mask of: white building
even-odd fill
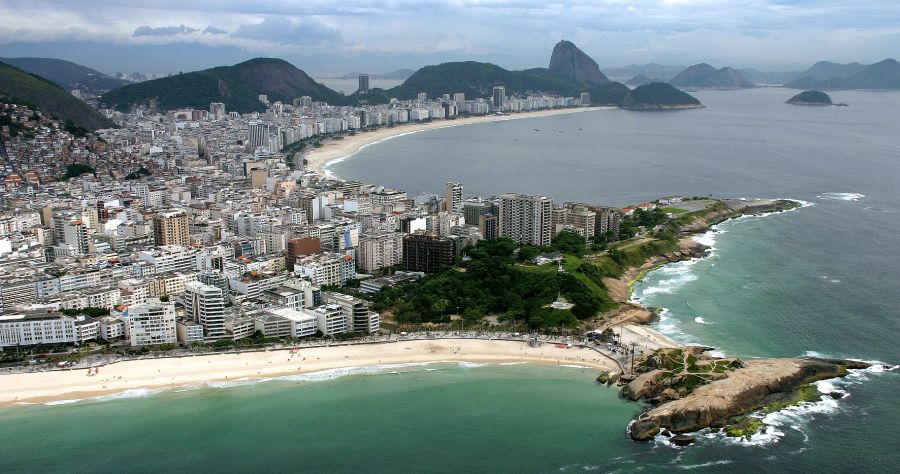
[[[128,308],[127,317],[129,328],[128,332],[131,346],[139,346],[161,344],[171,344],[176,342],[177,336],[175,317],[175,302],[162,302],[158,299],[152,298],[145,303],[134,305]]]
[[[77,339],[77,333],[74,318],[54,312],[45,312],[43,313],[31,313],[4,315],[0,317],[0,347],[24,345],[74,343]]]
[[[224,296],[222,289],[214,286],[206,285],[200,282],[192,282],[185,285],[184,302],[188,317],[203,326],[206,340],[215,340],[225,337]]]

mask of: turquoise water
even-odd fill
[[[791,91],[763,90],[696,93],[708,108],[698,111],[646,114],[615,110],[445,129],[384,141],[333,167],[336,174],[420,192],[438,192],[450,178],[465,183],[467,193],[542,192],[556,198],[624,205],[672,193],[726,196],[792,197],[810,204],[793,212],[727,222],[702,239],[715,247],[709,258],[670,265],[653,272],[636,288],[635,297],[649,305],[667,308],[660,329],[683,341],[702,343],[744,358],[815,354],[899,363],[900,321],[900,137],[895,116],[900,107],[900,93],[836,92],[832,97],[850,108],[806,108],[783,105]],[[517,365],[476,367],[448,366],[398,369],[404,374],[358,374],[325,380],[299,379],[53,406],[29,406],[0,410],[0,471],[41,471],[430,471],[521,472],[576,471],[663,472],[686,469],[704,472],[894,472],[899,461],[900,413],[896,405],[899,371],[865,370],[832,385],[846,397],[768,416],[769,429],[753,442],[738,442],[711,436],[684,450],[657,443],[636,444],[627,439],[625,426],[643,407],[619,400],[615,390],[595,386],[591,370]]]

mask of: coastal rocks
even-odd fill
[[[807,384],[819,380],[847,375],[847,367],[862,368],[869,364],[852,361],[805,359],[769,359],[750,361],[731,372],[726,377],[698,387],[680,399],[661,404],[647,413],[647,418],[675,433],[693,432],[712,426],[717,427],[724,426],[729,419],[746,414],[763,407],[775,396],[799,390]],[[633,395],[653,393],[648,383],[637,384],[640,377],[634,381],[635,387],[628,387],[628,393]]]
[[[665,373],[661,370],[654,370],[639,375],[632,381],[623,387],[622,394],[629,399],[635,401],[648,396],[651,393],[656,390]]]
[[[640,420],[633,423],[630,429],[630,434],[631,438],[637,441],[646,441],[651,439],[660,432],[660,428],[659,424],[651,420],[643,419],[645,420]]]
[[[679,446],[686,446],[691,444],[695,442],[695,437],[691,435],[687,434],[679,434],[670,438],[671,442]]]

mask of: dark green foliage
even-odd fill
[[[553,238],[551,247],[555,250],[580,257],[586,252],[585,238],[569,231],[562,231]]]
[[[90,131],[94,131],[101,128],[112,128],[114,124],[84,102],[76,98],[53,82],[21,70],[0,61],[0,96],[14,97],[20,99],[24,105],[28,105],[33,110],[40,110],[50,116],[58,117],[62,120],[70,120],[75,125]]]
[[[125,180],[134,180],[139,179],[144,176],[150,176],[153,174],[148,169],[142,166],[138,169],[126,175]]]
[[[625,108],[650,108],[653,106],[683,106],[688,105],[697,106],[701,105],[699,101],[689,94],[679,90],[669,84],[663,83],[653,83],[640,86],[629,92],[623,101],[622,106]]]
[[[66,174],[60,180],[66,180],[82,175],[80,174],[89,173],[93,174],[96,170],[92,167],[88,165],[79,163],[75,163],[67,166]]]
[[[84,315],[94,318],[100,317],[104,316],[109,315],[109,309],[105,308],[97,307],[87,307],[85,308],[63,309],[59,311],[64,314],[69,316]]]
[[[464,271],[454,268],[448,268],[417,283],[410,283],[402,288],[386,289],[375,295],[373,309],[380,310],[391,307],[400,323],[448,322],[450,316],[458,313],[467,320],[478,320],[489,314],[499,315],[500,319],[526,322],[530,327],[572,327],[578,325],[578,320],[592,317],[615,304],[607,295],[598,270],[587,270],[593,276],[585,277],[567,273],[560,273],[551,265],[541,267],[516,265],[516,260],[523,254],[541,250],[537,247],[524,246],[517,250],[517,245],[507,237],[494,240],[482,241],[467,251],[470,260],[463,264]],[[571,310],[562,310],[546,307],[560,295],[575,305]],[[579,238],[564,236],[563,246],[578,248]],[[587,269],[592,264],[582,263]],[[581,279],[586,277],[591,285]]]
[[[351,105],[354,100],[342,95],[315,81],[304,72],[283,60],[271,58],[257,58],[231,66],[225,66],[181,74],[125,86],[106,93],[101,99],[103,103],[125,111],[135,104],[148,104],[153,101],[160,109],[169,110],[184,107],[207,109],[211,102],[224,102],[227,110],[243,113],[265,110],[265,105],[257,99],[259,94],[267,94],[270,102],[280,101],[290,104],[294,98],[307,95],[315,100],[337,105]]]
[[[108,76],[90,68],[64,60],[48,58],[2,58],[1,61],[28,72],[47,79],[59,85],[67,90],[82,89],[94,93],[98,93],[126,85],[127,81]]]
[[[71,120],[66,120],[64,124],[64,130],[68,132],[76,137],[82,138],[88,136],[88,130],[82,127],[78,126]]]
[[[786,103],[791,104],[801,103],[802,104],[814,104],[831,105],[832,101],[829,95],[823,92],[814,90],[808,90],[800,93],[787,100]]]

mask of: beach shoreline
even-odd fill
[[[0,375],[0,408],[13,405],[71,401],[117,394],[133,390],[163,390],[226,382],[261,380],[335,370],[368,368],[409,364],[454,363],[527,363],[543,365],[575,365],[591,369],[610,371],[619,369],[618,364],[607,356],[589,348],[546,342],[537,347],[531,347],[526,340],[472,339],[423,339],[361,344],[337,344],[321,347],[301,347],[292,353],[289,348],[254,352],[233,352],[179,357],[155,358],[120,361],[101,366],[97,375],[87,376],[87,369],[6,374]]]
[[[369,145],[400,136],[431,130],[475,124],[532,118],[603,110],[616,109],[616,107],[600,106],[586,107],[567,108],[515,113],[501,116],[489,115],[459,118],[422,123],[410,123],[389,128],[381,128],[370,131],[359,132],[355,135],[345,136],[341,140],[329,139],[325,140],[321,147],[312,149],[303,157],[306,161],[305,170],[313,172],[319,175],[334,178],[328,171],[328,165],[344,160]]]

